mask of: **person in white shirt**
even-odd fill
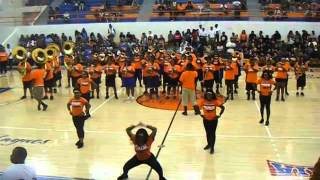
[[[232,38],[229,38],[231,39],[227,42],[226,46],[227,50],[227,53],[233,54],[234,53],[234,49],[236,46],[236,45],[232,40]]]
[[[21,147],[17,147],[13,149],[10,159],[13,164],[5,170],[5,171],[0,179],[5,180],[36,180],[36,174],[35,170],[31,167],[24,164],[27,156],[27,152],[25,148]]]
[[[215,31],[213,27],[211,25],[209,32],[208,30],[209,43],[211,46],[214,42],[215,38]]]
[[[12,62],[13,64],[12,60],[13,62],[12,50],[9,43],[8,45],[7,43],[6,50],[6,51],[8,55],[8,60],[9,70],[12,70]]]
[[[215,35],[215,41],[218,42],[220,41],[220,37],[219,39],[220,35],[220,27],[219,29],[218,24],[215,24],[215,29],[214,27]]]
[[[207,36],[208,36],[206,31],[205,28],[199,28],[199,39],[202,44],[205,45],[207,44]]]

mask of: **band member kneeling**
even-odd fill
[[[148,165],[158,173],[159,177],[160,180],[166,180],[163,176],[163,171],[161,166],[154,155],[150,152],[151,146],[153,142],[156,135],[157,129],[158,128],[148,125],[146,125],[140,122],[139,124],[130,126],[126,130],[127,133],[134,145],[136,154],[128,161],[126,163],[123,168],[123,174],[116,179],[120,180],[127,179],[129,170],[133,168],[142,164],[146,164]],[[146,130],[147,129],[142,128],[138,129],[135,135],[131,131],[138,126],[145,127],[151,130],[152,131],[150,135],[149,136]]]
[[[218,124],[218,120],[224,112],[225,108],[223,105],[224,102],[216,97],[216,94],[211,90],[205,92],[204,99],[200,104],[200,106],[203,110],[203,114],[200,116],[203,118],[203,122],[204,126],[206,132],[207,144],[204,148],[204,150],[206,150],[210,149],[210,154],[214,154],[214,148],[216,137],[216,129]],[[216,107],[219,107],[221,110],[218,116],[216,113]]]
[[[85,120],[89,118],[90,116],[89,109],[90,111],[91,106],[87,100],[81,97],[81,94],[79,90],[76,89],[72,92],[74,92],[74,97],[70,99],[67,105],[67,109],[68,109],[73,120],[73,123],[77,131],[77,134],[79,139],[76,143],[75,145],[79,148],[82,148],[84,144],[83,145],[84,133],[84,126]],[[85,108],[85,113],[84,110],[84,106]]]

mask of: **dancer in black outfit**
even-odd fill
[[[146,125],[140,122],[139,124],[135,125],[133,125],[127,128],[126,131],[128,135],[132,141],[135,147],[136,155],[135,155],[128,161],[126,163],[123,168],[123,174],[117,178],[120,180],[127,179],[129,170],[133,168],[142,164],[146,164],[148,165],[158,173],[159,177],[160,180],[166,180],[163,176],[163,171],[161,166],[154,155],[150,152],[151,146],[153,142],[156,135],[157,130],[158,129],[154,127],[149,125]],[[145,127],[151,130],[152,131],[150,135],[149,136],[146,130],[147,129],[142,128],[138,129],[135,135],[131,131],[135,128],[140,126],[141,127]]]

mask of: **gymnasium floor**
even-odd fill
[[[159,157],[160,162],[164,170],[165,176],[170,180],[253,180],[304,179],[299,177],[281,177],[271,176],[267,164],[267,160],[275,161],[290,164],[313,166],[320,155],[320,130],[319,111],[320,99],[319,95],[320,83],[318,78],[308,79],[305,97],[296,97],[294,89],[295,83],[292,78],[289,83],[290,95],[285,102],[275,102],[273,97],[270,126],[266,127],[257,123],[260,119],[258,109],[259,101],[247,101],[245,97],[243,80],[240,81],[240,92],[234,101],[229,101],[225,104],[226,110],[218,125],[215,154],[211,155],[202,149],[206,143],[204,130],[201,118],[190,111],[187,117],[182,116],[180,112],[176,116]],[[27,163],[34,166],[38,175],[85,178],[90,179],[113,180],[121,174],[123,165],[134,153],[133,147],[125,132],[125,128],[140,121],[158,127],[158,133],[152,148],[153,153],[156,154],[173,115],[173,111],[153,109],[142,106],[132,100],[127,101],[122,90],[119,101],[113,98],[109,100],[97,99],[92,100],[92,118],[86,122],[85,148],[78,150],[74,145],[77,139],[76,133],[66,107],[67,102],[72,93],[71,89],[60,88],[53,101],[48,101],[49,107],[47,112],[37,112],[36,107],[36,102],[30,99],[18,101],[22,94],[20,78],[17,72],[10,72],[7,77],[0,77],[0,87],[10,87],[13,88],[0,94],[0,172],[10,165],[9,158],[12,149],[16,146],[25,146],[29,152]],[[143,165],[129,172],[130,180],[145,180],[150,168]],[[26,141],[13,144],[1,141],[1,137],[6,135],[11,138],[34,140],[42,140],[32,142],[47,142],[43,144],[37,143],[31,144]],[[158,179],[156,173],[152,172],[150,179]],[[137,91],[142,94],[143,89]]]

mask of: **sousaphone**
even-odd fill
[[[12,55],[14,59],[20,62],[26,61],[27,59],[27,51],[24,47],[20,46],[18,46],[14,48],[12,52]]]
[[[46,63],[48,59],[48,58],[47,54],[45,50],[41,48],[37,48],[33,50],[31,56],[32,54],[32,58],[35,63],[39,65],[42,65]]]
[[[74,46],[75,46],[74,42],[70,41],[66,41],[63,45],[63,48],[64,54],[69,55],[73,55],[74,53]]]

